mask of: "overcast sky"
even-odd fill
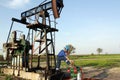
[[[62,49],[63,49],[66,44],[72,44],[76,49],[76,53],[79,54],[84,54],[97,53],[96,50],[97,48],[101,48],[103,49],[103,53],[120,53],[120,10],[120,0],[73,0],[64,0],[64,8],[61,14],[61,17],[56,21],[58,22],[57,27],[59,30],[60,31],[56,33],[56,53],[57,53]],[[6,42],[7,37],[11,22],[11,18],[13,17],[20,18],[20,16],[21,12],[22,12],[36,6],[40,4],[43,0],[1,0],[0,3],[0,48],[2,48],[2,45],[5,41]],[[17,27],[22,25],[16,25],[18,26],[13,28],[18,28],[15,30],[20,30],[26,28],[24,27]]]

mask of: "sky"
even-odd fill
[[[63,49],[66,44],[72,44],[76,49],[76,54],[86,54],[97,53],[97,48],[99,48],[103,49],[103,53],[113,53],[120,53],[120,36],[119,38],[120,30],[120,0],[73,0],[64,0],[64,7],[60,16],[61,17],[57,19],[57,29],[59,29],[59,32],[56,33],[56,53],[57,53],[62,49]],[[0,49],[2,49],[2,44],[6,41],[8,33],[11,23],[11,18],[14,17],[20,19],[20,16],[21,12],[25,11],[34,7],[40,4],[40,3],[45,0],[1,0],[0,3]],[[18,26],[13,28],[15,28],[18,30],[23,30],[26,28],[24,27],[20,27],[24,25],[19,25],[15,24]]]

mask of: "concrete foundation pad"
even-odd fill
[[[44,79],[43,74],[36,73],[32,72],[26,72],[22,70],[20,70],[20,72],[19,76],[18,75],[18,70],[15,70],[14,72],[14,76],[16,76],[20,77],[25,79],[34,80],[45,80],[45,77]],[[1,71],[5,74],[9,75],[13,75],[13,69],[7,68],[2,68]]]

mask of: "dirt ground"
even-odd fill
[[[91,67],[85,67],[83,68],[84,76],[84,77],[89,78],[99,78],[101,80],[120,80],[120,67],[112,68],[107,69],[105,68],[100,69]],[[6,77],[4,75],[0,75],[0,80],[6,80]],[[24,79],[20,79],[15,78],[13,79],[11,80],[22,80]]]
[[[5,76],[0,76],[0,80],[6,80]]]
[[[101,80],[120,80],[120,67],[112,68],[107,69],[105,68],[101,69],[90,67],[85,67],[84,69],[83,67],[84,77],[93,78],[99,78]]]

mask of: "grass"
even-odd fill
[[[5,80],[13,80],[11,75],[6,75],[6,76]]]
[[[75,65],[85,67],[89,67],[90,66],[99,68],[103,67],[106,68],[104,67],[109,68],[116,67],[120,67],[120,54],[109,54],[105,55],[83,55],[85,56],[81,55],[83,56],[77,55],[72,55],[68,57],[72,60],[74,60]],[[67,66],[65,63],[62,63],[63,66],[61,67]]]
[[[120,54],[102,54],[100,55],[71,55],[68,57],[72,60],[74,60],[75,65],[83,67],[87,67],[91,66],[96,67],[109,67],[107,68],[111,67],[109,68],[114,67],[120,67]],[[37,62],[37,58],[38,57],[34,56],[33,62]],[[66,63],[62,62],[62,67],[66,67],[67,66]],[[0,61],[0,64],[4,64],[8,62],[5,61]],[[41,56],[42,59],[40,60],[45,61],[46,57],[45,59],[45,56]]]
[[[15,80],[11,78],[13,77],[10,75],[6,75],[1,72],[1,67],[0,69],[0,76],[4,76],[5,77],[4,80],[11,80]]]

